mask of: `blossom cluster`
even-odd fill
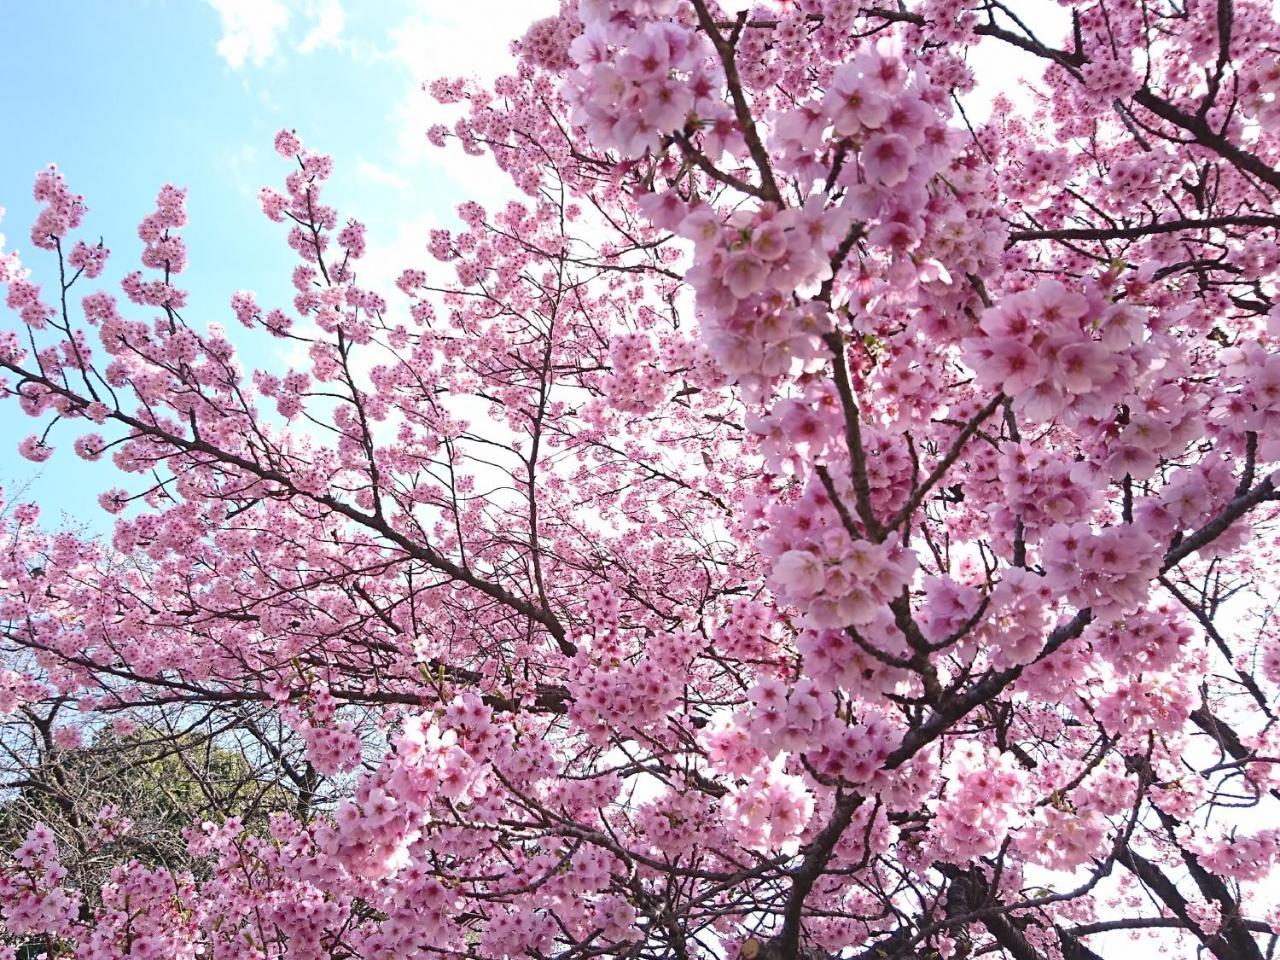
[[[606,15],[587,19],[584,31],[569,44],[568,54],[580,69],[567,75],[563,94],[575,110],[575,121],[584,125],[593,141],[605,147],[614,147],[625,157],[635,157],[658,145],[662,137],[683,130],[691,114],[710,115],[718,106],[712,98],[719,90],[718,78],[709,71],[708,45],[705,37],[682,25],[669,22],[648,22],[641,25],[628,25],[626,19]]]

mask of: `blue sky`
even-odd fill
[[[334,154],[336,167],[329,194],[341,214],[364,220],[370,229],[369,270],[390,278],[397,268],[427,262],[423,249],[430,226],[451,220],[460,200],[507,192],[490,164],[431,147],[423,138],[428,124],[453,114],[433,104],[419,85],[439,75],[496,75],[507,61],[506,45],[528,22],[551,11],[551,0],[470,0],[466,3],[396,0],[0,0],[0,95],[5,147],[0,153],[0,231],[39,281],[49,284],[51,260],[30,245],[28,230],[36,208],[30,194],[34,172],[53,161],[89,205],[82,236],[104,238],[113,255],[101,283],[118,294],[118,278],[138,265],[137,222],[151,211],[157,190],[168,181],[188,188],[190,267],[182,280],[192,294],[186,316],[198,328],[213,320],[238,330],[227,303],[234,290],[253,289],[263,305],[288,306],[293,255],[284,242],[285,229],[262,216],[255,195],[263,184],[278,185],[288,168],[272,149],[273,134],[282,127],[295,128],[311,148]],[[72,431],[59,428],[52,438],[58,453],[42,466],[18,458],[15,444],[37,426],[11,404],[0,405],[0,481],[8,496],[41,502],[45,523],[55,523],[63,512],[102,531],[110,522],[95,502],[99,491],[124,484],[109,464],[88,465],[71,453]],[[244,360],[271,366],[274,358],[249,351]]]

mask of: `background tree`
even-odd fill
[[[38,737],[37,759],[15,757],[18,732],[11,723],[6,733],[11,768],[20,776],[5,783],[6,798],[0,805],[0,837],[7,850],[17,845],[35,822],[45,823],[80,856],[80,870],[66,862],[78,888],[92,890],[101,884],[119,852],[105,848],[117,844],[144,862],[175,868],[194,865],[186,853],[185,831],[197,822],[237,817],[250,830],[264,832],[270,812],[292,810],[307,816],[306,803],[271,777],[275,767],[252,766],[253,749],[224,735],[141,727],[125,735],[106,728],[83,746],[57,747],[50,719],[26,711],[30,731]],[[65,727],[55,733],[66,740]]]
[[[280,783],[276,765],[251,762],[261,751],[260,741],[246,743],[222,731],[195,732],[188,723],[180,729],[141,728],[125,733],[103,728],[89,744],[71,745],[81,736],[75,726],[55,726],[56,708],[45,717],[26,707],[4,728],[3,739],[9,774],[0,803],[0,844],[7,850],[17,847],[37,823],[52,831],[57,838],[68,884],[83,892],[80,918],[90,920],[97,905],[97,891],[112,881],[112,873],[124,859],[172,871],[190,870],[199,879],[209,880],[207,864],[188,855],[187,832],[197,824],[235,819],[251,834],[266,834],[270,812],[288,810],[307,817],[307,801]],[[19,956],[36,956],[47,949],[42,937],[19,942]]]

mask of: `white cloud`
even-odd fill
[[[404,168],[425,167],[448,178],[454,189],[445,191],[459,198],[494,203],[517,193],[503,174],[495,177],[493,165],[467,156],[454,144],[444,151],[429,145],[424,134],[435,122],[451,126],[466,110],[459,104],[441,106],[419,84],[444,76],[474,77],[489,81],[515,67],[509,47],[533,21],[556,12],[556,0],[469,0],[465,3],[429,5],[425,11],[412,15],[389,31],[390,48],[387,55],[401,64],[413,82],[394,109],[394,121],[398,129],[399,151],[398,164]]]
[[[227,146],[222,151],[222,167],[228,172],[230,181],[241,195],[255,201],[261,186],[259,182],[263,157],[262,152],[256,144],[242,144],[237,147]]]
[[[296,45],[297,52],[308,54],[327,47],[340,47],[346,25],[346,13],[341,0],[207,0],[220,16],[222,33],[217,45],[217,51],[232,69],[240,69],[246,65],[261,66],[277,53],[291,20],[296,15],[308,28]]]
[[[306,7],[306,15],[313,21],[313,25],[297,46],[299,53],[307,54],[326,47],[339,47],[346,24],[346,14],[340,0],[308,0]]]
[[[1015,48],[995,38],[986,38],[975,49],[969,60],[977,85],[965,101],[965,107],[972,122],[979,125],[989,118],[994,98],[1001,93],[1013,102],[1021,115],[1031,117],[1037,98],[1032,88],[1040,88],[1046,62],[1035,55]],[[1020,12],[1021,19],[1035,36],[1051,45],[1057,45],[1070,33],[1071,21],[1068,10],[1042,5]]]
[[[377,292],[389,302],[389,318],[410,324],[408,316],[409,298],[395,286],[395,281],[407,267],[425,267],[429,260],[426,249],[430,231],[441,224],[429,210],[419,214],[393,218],[386,218],[369,228],[367,254],[355,264],[358,286]]]
[[[400,190],[405,190],[408,186],[407,178],[401,174],[385,168],[362,157],[356,157],[356,167],[359,177],[363,180],[391,187]]]
[[[280,36],[287,26],[290,14],[288,8],[279,0],[207,0],[221,18],[222,35],[217,44],[217,51],[233,69],[240,69],[247,61],[259,67],[273,55],[277,48]]]

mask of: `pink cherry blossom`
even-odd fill
[[[1280,187],[1280,23],[1260,0],[1172,5],[1066,1],[1059,24],[1011,4],[942,0],[863,5],[842,0],[768,0],[742,12],[697,0],[568,0],[532,26],[496,22],[515,58],[498,77],[428,79],[425,89],[450,114],[424,131],[428,142],[488,166],[503,188],[466,201],[403,250],[337,204],[352,171],[289,129],[274,137],[280,177],[257,198],[280,247],[279,281],[198,310],[184,188],[166,184],[139,218],[137,260],[108,278],[108,247],[129,248],[51,168],[36,175],[31,257],[1,256],[0,391],[36,479],[0,508],[0,780],[7,788],[0,870],[0,949],[89,958],[761,957],[986,956],[1038,960],[1105,955],[1124,936],[1140,955],[1262,957],[1280,926],[1275,900],[1280,692],[1276,522],[1280,514],[1280,250],[1271,198]],[[66,454],[106,516],[60,520],[48,497]],[[135,778],[181,769],[160,816]]]

